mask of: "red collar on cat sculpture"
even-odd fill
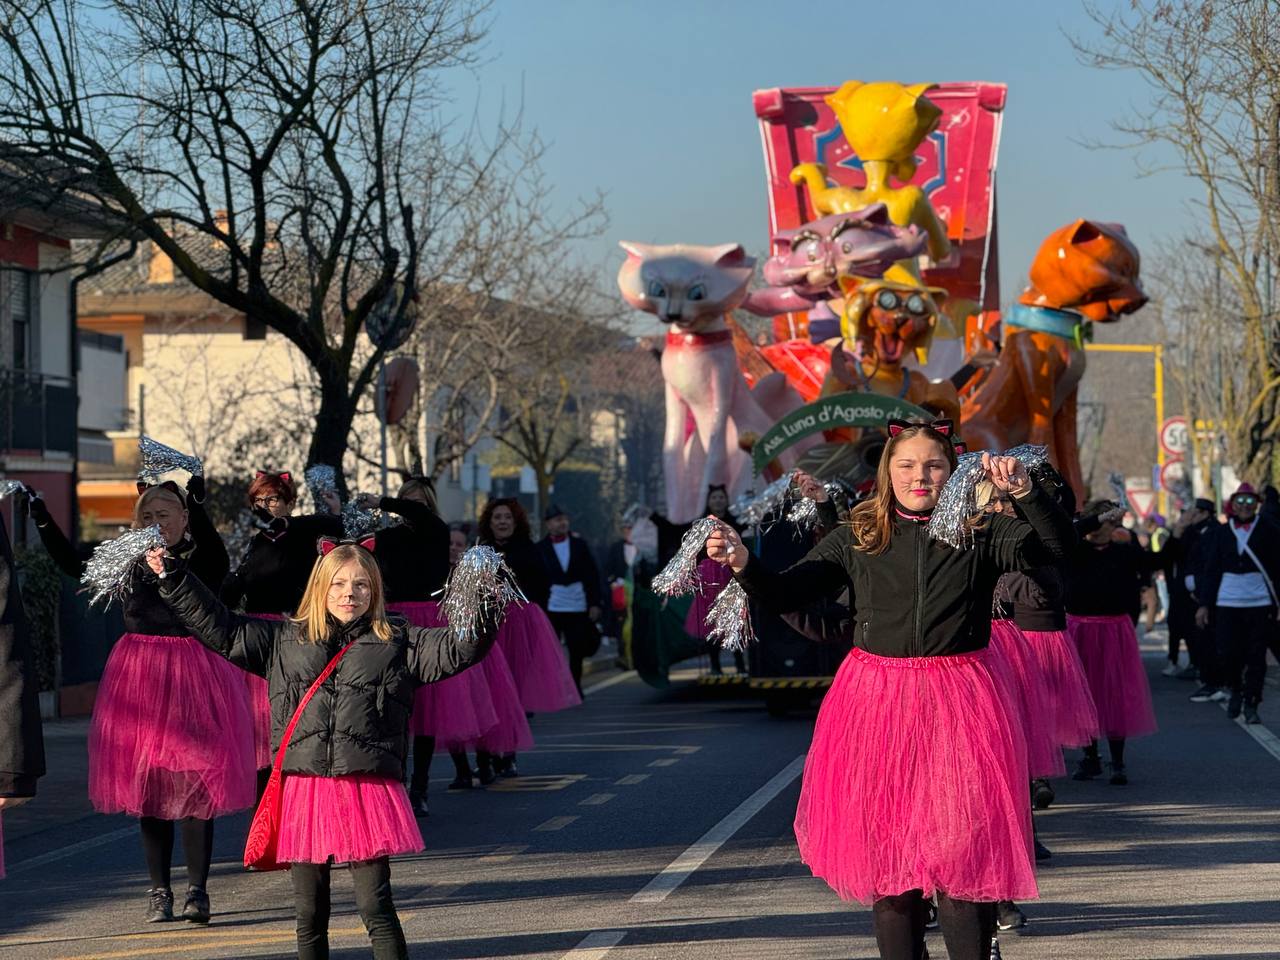
[[[668,331],[666,339],[667,346],[701,347],[715,345],[732,340],[732,330],[725,329],[705,333]]]

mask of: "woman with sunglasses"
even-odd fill
[[[256,529],[236,567],[221,585],[220,598],[227,606],[264,619],[281,619],[296,613],[316,559],[317,539],[343,536],[342,520],[335,513],[292,516],[298,493],[291,473],[258,471],[246,492],[246,502],[253,514]],[[272,708],[265,679],[250,672],[240,673],[248,687],[254,726],[255,759],[259,796],[266,785],[272,763]]]
[[[916,960],[922,955],[927,897],[937,893],[939,921],[951,960],[985,960],[996,928],[994,902],[1035,897],[1026,752],[1007,669],[987,652],[993,592],[1000,573],[1050,564],[1064,557],[1071,537],[1070,520],[1015,459],[983,454],[983,468],[996,489],[1011,495],[1016,515],[970,517],[971,548],[957,549],[929,537],[928,522],[944,485],[957,464],[948,421],[928,424],[894,422],[877,473],[876,493],[794,567],[775,574],[749,552],[733,528],[722,526],[707,540],[708,556],[728,566],[750,597],[771,612],[785,613],[848,590],[854,626],[854,649],[841,666],[820,711],[808,756],[795,828],[801,856],[842,898],[871,903],[879,955],[886,960]]]

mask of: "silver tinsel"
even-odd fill
[[[0,479],[0,499],[10,496],[17,492],[27,490],[26,486],[20,481],[12,479]]]
[[[708,643],[730,650],[743,650],[756,638],[751,623],[748,598],[741,584],[736,579],[729,582],[714,601],[706,616],[706,624],[709,628],[707,636]]]
[[[982,466],[983,451],[976,451],[961,455],[956,469],[947,481],[929,520],[928,531],[931,537],[959,549],[969,549],[973,540],[969,520],[977,514],[976,492],[979,482],[987,476]],[[1044,446],[1024,444],[1013,448],[1000,455],[1014,458],[1029,470],[1047,460],[1047,452]]]
[[[786,519],[796,527],[795,533],[797,537],[811,531],[816,527],[818,520],[818,502],[807,497],[802,497],[788,512]],[[839,495],[840,489],[838,485],[833,483],[824,483],[824,488],[827,492],[829,498],[834,498]]]
[[[128,591],[135,563],[151,549],[168,547],[158,524],[146,528],[131,530],[112,540],[105,541],[95,548],[85,567],[81,582],[92,590],[91,606],[103,597],[110,599],[121,597]]]
[[[357,539],[375,532],[384,525],[382,514],[380,510],[366,510],[359,506],[357,501],[353,500],[343,504],[341,514],[345,537],[349,539]]]
[[[766,516],[781,511],[788,497],[788,493],[795,475],[795,471],[789,472],[765,487],[760,493],[743,495],[732,505],[731,512],[738,521],[748,527],[755,527],[760,525]]]
[[[697,570],[701,553],[710,534],[717,528],[719,521],[712,517],[705,517],[694,522],[683,538],[680,546],[672,560],[652,579],[651,588],[654,593],[663,596],[681,596],[697,592],[701,585]]]
[[[304,480],[313,497],[319,500],[324,493],[336,492],[336,472],[334,467],[326,464],[316,464],[307,468],[304,472]]]
[[[195,476],[203,476],[203,464],[199,458],[185,454],[145,436],[141,436],[139,440],[140,462],[139,477],[148,482],[155,482],[167,473],[180,469]]]
[[[475,546],[468,549],[451,573],[445,588],[441,606],[442,615],[459,641],[468,642],[473,638],[486,615],[501,614],[511,602],[527,602],[503,556],[489,546]]]

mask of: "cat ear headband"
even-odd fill
[[[140,478],[136,483],[137,492],[140,497],[147,490],[157,486],[167,490],[176,495],[185,503],[185,498],[182,491],[176,482],[172,480],[167,480],[159,484],[149,484]]]
[[[910,427],[926,426],[945,437],[951,437],[954,430],[954,422],[950,419],[936,419],[929,423],[913,422],[895,418],[891,418],[888,422],[888,433],[890,437],[894,437]]]
[[[317,549],[320,556],[326,556],[339,546],[353,545],[361,547],[372,554],[375,548],[375,538],[370,536],[360,540],[346,539],[341,540],[331,537],[322,537],[317,539]]]
[[[269,471],[257,470],[255,474],[255,479],[260,479],[266,477],[277,478],[282,481],[291,482],[291,474],[288,472],[273,473]]]

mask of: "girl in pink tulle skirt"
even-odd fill
[[[207,891],[214,818],[251,807],[254,800],[254,743],[247,691],[238,671],[203,647],[160,597],[155,579],[140,563],[134,570],[124,605],[125,634],[112,647],[97,691],[88,741],[88,784],[90,801],[98,812],[139,817],[144,857],[151,882],[145,919],[150,922],[174,919],[174,897],[171,887],[171,859],[176,834],[180,831],[187,865],[188,887],[181,917],[200,924],[210,921],[210,903]],[[215,589],[227,575],[228,558],[220,538],[203,509],[203,479],[191,477],[186,498],[172,481],[145,489],[135,506],[135,527],[159,525],[172,553],[188,567],[193,578]],[[38,527],[53,556],[69,556],[71,546],[52,523]]]
[[[943,515],[957,524],[948,532],[930,523],[942,489],[957,464],[947,421],[916,425],[891,421],[873,498],[855,507],[848,522],[826,536],[804,559],[781,575],[750,554],[735,531],[723,524],[707,540],[707,556],[730,566],[746,593],[765,611],[783,613],[850,591],[855,648],[840,667],[820,710],[806,764],[795,826],[801,857],[841,898],[871,903],[881,958],[915,958],[924,950],[925,897],[937,895],[939,920],[951,957],[984,957],[995,930],[995,901],[1035,897],[1026,742],[1009,665],[988,650],[993,589],[999,573],[1056,563],[1071,545],[1070,520],[1016,459],[983,455],[975,466],[1013,499],[1016,515],[970,519],[964,509]],[[950,546],[930,534],[944,532],[962,546]]]
[[[269,621],[231,614],[188,572],[154,552],[146,562],[160,578],[160,593],[176,617],[209,648],[241,668],[265,676],[286,728],[294,724],[290,737],[279,745],[276,761],[284,775],[277,858],[290,864],[297,912],[298,956],[309,959],[327,956],[332,864],[348,864],[354,881],[357,908],[378,957],[408,957],[407,947],[391,894],[389,857],[423,850],[422,838],[403,781],[409,719],[418,685],[445,680],[475,666],[491,648],[498,625],[492,612],[482,610],[472,631],[416,627],[386,612],[380,566],[364,542],[328,543],[313,570],[296,619]],[[303,705],[305,691],[318,684],[316,695]]]
[[[1123,512],[1111,501],[1096,501],[1088,505],[1076,524],[1078,539],[1066,570],[1066,605],[1069,635],[1077,651],[1095,704],[1100,734],[1108,739],[1112,785],[1128,784],[1124,750],[1128,739],[1154,733],[1157,728],[1146,671],[1141,658],[1135,624],[1141,605],[1141,590],[1161,562],[1161,555],[1144,552],[1118,524]],[[1078,780],[1091,780],[1103,772],[1095,740],[1088,745],[1073,777]]]

